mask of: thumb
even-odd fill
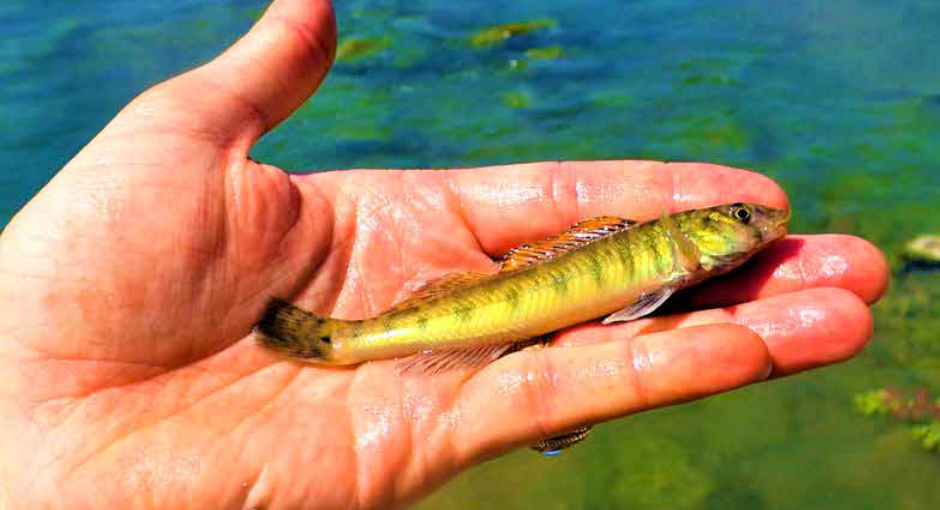
[[[336,27],[332,6],[329,0],[274,0],[264,14],[249,32],[214,60],[177,79],[190,96],[202,98],[204,108],[197,108],[194,114],[205,113],[211,118],[201,120],[212,123],[213,127],[225,131],[227,138],[251,143],[285,119],[313,93],[325,77],[332,63],[336,45]]]

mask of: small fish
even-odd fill
[[[583,426],[573,430],[550,438],[544,439],[532,445],[531,448],[536,451],[550,457],[558,455],[562,450],[567,448],[584,440],[589,434],[591,430],[591,426]]]
[[[927,269],[935,267],[940,267],[940,235],[932,234],[925,234],[917,237],[905,245],[902,255],[907,265],[911,268],[922,268]]]
[[[580,222],[562,234],[513,249],[501,260],[497,274],[467,272],[453,273],[428,283],[411,297],[376,317],[362,320],[344,320],[321,317],[280,300],[273,301],[257,326],[262,345],[302,361],[333,365],[352,365],[375,359],[402,358],[405,365],[432,372],[453,368],[482,366],[549,333],[606,315],[603,324],[634,320],[653,312],[678,290],[734,269],[773,241],[784,236],[790,212],[752,204],[736,203],[681,212],[643,223],[612,217],[599,217]],[[588,435],[581,432],[556,443],[563,447]],[[553,438],[539,443],[541,451],[553,451]]]

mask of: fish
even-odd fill
[[[509,346],[606,315],[604,323],[633,320],[653,312],[678,290],[734,269],[773,241],[785,235],[790,212],[752,204],[735,204],[681,212],[643,223],[612,217],[597,217],[578,223],[565,232],[540,242],[520,246],[507,253],[495,274],[458,272],[430,282],[411,297],[376,317],[360,320],[345,320],[322,317],[279,299],[273,300],[256,328],[264,346],[303,361],[333,365],[352,365],[372,360],[434,353],[461,358],[463,366]]]
[[[345,320],[321,316],[274,297],[255,328],[261,345],[294,359],[323,365],[356,365],[367,361],[397,358],[405,368],[431,373],[457,368],[481,367],[510,352],[534,343],[557,331],[604,316],[603,324],[634,320],[654,312],[678,291],[732,270],[787,233],[790,210],[739,202],[706,208],[683,211],[642,222],[604,215],[579,222],[561,234],[513,248],[501,259],[496,273],[456,272],[431,281],[408,298],[375,317],[359,320]],[[554,445],[566,446],[588,435],[583,427],[533,446],[544,453],[557,453]]]
[[[940,267],[940,235],[934,234],[925,234],[917,237],[906,244],[902,253],[905,264],[905,270],[922,268],[925,269]]]

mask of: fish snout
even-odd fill
[[[761,206],[757,206],[754,211],[754,215],[764,243],[768,243],[777,239],[784,237],[787,233],[787,227],[791,214],[789,209],[777,209]]]

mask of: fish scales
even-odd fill
[[[748,204],[736,204],[682,212],[637,225],[615,218],[602,218],[577,224],[569,234],[521,248],[506,271],[497,274],[461,277],[422,298],[373,318],[357,321],[322,318],[282,302],[274,303],[258,326],[264,345],[308,361],[335,364],[353,364],[372,359],[403,357],[422,352],[442,352],[522,342],[579,323],[616,312],[609,320],[628,320],[652,311],[675,290],[734,268],[771,241],[784,235],[789,212]]]

